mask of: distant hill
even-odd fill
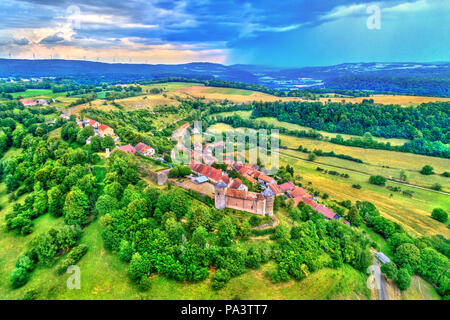
[[[175,65],[160,64],[156,65],[142,64],[114,64],[97,62],[70,60],[34,60],[0,59],[0,78],[15,77],[71,77],[80,78],[87,82],[95,82],[134,81],[170,77],[178,77],[201,80],[209,80],[213,79],[263,85],[273,89],[289,90],[310,88],[314,87],[347,90],[372,90],[380,92],[394,92],[410,94],[416,94],[450,96],[450,63],[446,62],[436,63],[416,63],[412,62],[398,63],[347,63],[333,66],[293,68],[286,69],[267,66],[247,65],[234,65],[228,66],[211,63],[191,63]]]

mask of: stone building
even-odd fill
[[[217,209],[230,208],[255,214],[262,215],[267,215],[273,216],[273,208],[275,195],[269,187],[262,193],[257,193],[248,191],[229,188],[225,182],[222,180],[215,185],[215,205]]]

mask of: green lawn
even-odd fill
[[[25,98],[38,97],[46,98],[47,99],[54,98],[58,97],[62,95],[66,95],[66,93],[65,92],[59,93],[55,93],[50,89],[28,89],[25,91],[12,93],[13,98],[21,97]]]

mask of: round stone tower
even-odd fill
[[[222,180],[220,180],[215,186],[215,207],[218,209],[222,209],[226,208],[226,198],[225,194],[227,186],[227,184]]]
[[[266,199],[266,208],[265,213],[268,214],[270,215],[268,216],[273,216],[274,212],[273,211],[275,196],[275,195],[270,188],[271,187],[267,187],[262,194]]]

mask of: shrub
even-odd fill
[[[369,179],[369,183],[376,185],[384,186],[386,182],[386,178],[385,178],[381,176],[377,175],[378,176],[371,176]]]
[[[434,168],[429,165],[425,165],[421,170],[420,173],[424,175],[430,175],[434,174]]]
[[[231,277],[229,272],[225,269],[219,269],[214,276],[212,282],[212,288],[216,290],[218,290],[224,288],[226,284],[227,284]]]
[[[20,267],[14,269],[10,276],[10,280],[12,288],[16,289],[23,286],[24,285],[28,282],[29,278],[29,274],[25,268]]]
[[[398,270],[397,277],[396,281],[398,286],[401,291],[405,290],[409,288],[411,281],[411,277],[407,269],[406,268],[402,268]]]
[[[435,208],[432,212],[431,216],[436,220],[442,222],[442,223],[446,223],[448,220],[448,214],[444,209],[440,208]]]

